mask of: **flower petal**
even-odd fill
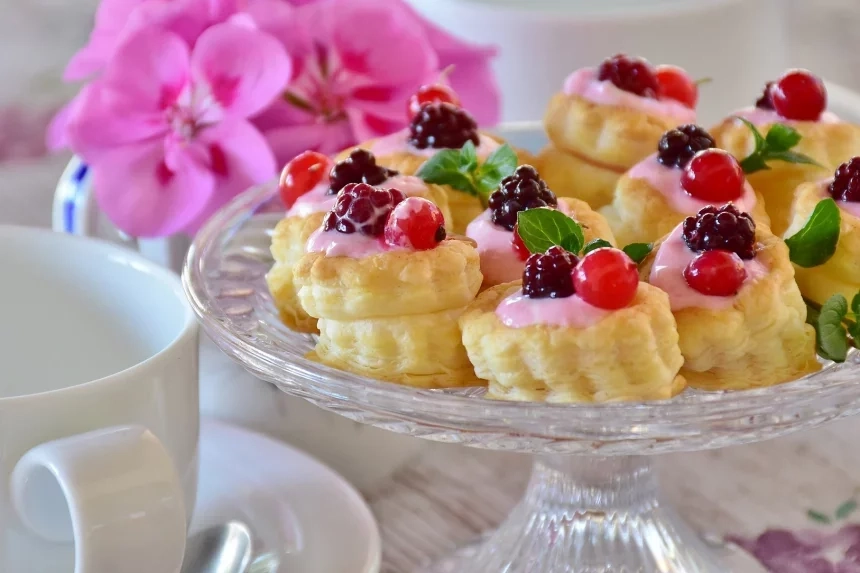
[[[91,164],[94,176],[95,195],[100,207],[117,227],[133,237],[157,237],[170,235],[181,231],[199,216],[213,194],[215,183],[213,175],[190,154],[177,156],[176,170],[171,171],[164,164],[164,142],[156,141],[147,144],[123,147],[101,157],[98,162]]]
[[[262,31],[231,23],[224,23],[212,27],[202,34],[195,46],[192,56],[192,68],[198,81],[204,81],[209,85],[212,95],[228,112],[241,117],[247,117],[263,109],[283,90],[290,78],[291,64],[284,48],[276,39]]]
[[[189,47],[177,34],[155,28],[146,28],[138,31],[123,43],[102,76],[106,101],[113,111],[123,114],[133,114],[161,112],[175,102],[187,85],[189,78]]]

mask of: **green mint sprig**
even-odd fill
[[[828,261],[834,255],[840,234],[841,216],[839,208],[832,198],[826,198],[818,203],[803,227],[796,233],[784,240],[788,246],[791,261],[799,266],[806,268],[818,266]]]
[[[844,362],[851,346],[860,347],[860,324],[858,320],[860,316],[860,291],[853,298],[849,307],[847,300],[842,294],[834,294],[820,307],[811,301],[806,300],[807,308],[807,323],[813,325],[816,331],[817,353],[823,358],[837,362]]]
[[[612,247],[611,243],[603,239],[595,239],[585,244],[581,225],[570,217],[558,210],[545,208],[539,208],[520,211],[517,217],[517,232],[530,253],[542,253],[553,246],[560,246],[569,252],[578,255],[584,255],[596,249],[606,247]],[[652,244],[635,243],[624,247],[623,251],[638,264],[652,251]]]
[[[512,174],[517,166],[517,156],[513,149],[506,143],[491,153],[483,163],[479,162],[473,141],[468,141],[461,149],[447,149],[439,151],[420,167],[416,175],[427,183],[447,185],[457,190],[479,198],[485,207],[489,196],[496,189],[504,178]]]
[[[802,139],[802,135],[795,129],[787,125],[778,123],[771,126],[766,136],[762,135],[753,123],[743,118],[735,116],[752,131],[755,142],[754,152],[739,162],[745,174],[749,174],[770,169],[768,161],[779,161],[796,164],[803,164],[812,165],[823,168],[823,166],[812,158],[802,153],[791,151]]]

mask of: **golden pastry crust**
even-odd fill
[[[664,132],[677,127],[677,120],[670,117],[663,117],[624,107],[596,104],[580,96],[557,93],[551,100],[544,118],[544,125],[550,139],[556,147],[578,155],[583,158],[604,164],[607,168],[625,171],[655,151],[658,143]]]
[[[422,251],[387,251],[362,258],[328,257],[318,252],[304,254],[294,268],[293,276],[301,305],[310,316],[338,320],[353,320],[435,312],[464,306],[474,299],[482,281],[478,253],[471,243],[450,238],[433,249]]]
[[[457,321],[465,307],[461,307],[432,313],[350,321],[319,320],[320,334],[318,343],[311,357],[330,366],[373,378],[424,388],[441,388],[484,385],[477,378],[463,346]]]
[[[822,305],[832,294],[841,293],[850,302],[860,289],[860,218],[840,209],[841,219],[840,235],[834,255],[822,265],[811,268],[795,266],[796,280],[802,295]],[[784,236],[790,237],[802,228],[818,203],[830,195],[824,193],[824,182],[801,184],[795,194],[792,222]]]
[[[603,208],[600,212],[606,219],[621,245],[625,245],[636,242],[652,242],[666,235],[688,216],[696,213],[681,213],[675,210],[663,194],[645,179],[635,178],[625,175],[618,182],[612,204]],[[770,220],[766,211],[765,200],[756,191],[756,203],[750,214],[758,224],[769,226]]]
[[[774,233],[781,236],[789,225],[794,190],[802,183],[821,180],[831,175],[840,164],[853,156],[860,155],[860,126],[844,123],[790,122],[803,138],[793,151],[806,154],[821,164],[823,168],[810,165],[800,165],[781,162],[770,162],[771,169],[749,174],[748,179],[752,186],[763,195]],[[718,146],[742,159],[754,150],[754,137],[748,128],[741,122],[730,117],[710,130]],[[766,134],[771,125],[759,126],[760,133]]]
[[[770,270],[766,275],[743,286],[732,306],[724,309],[686,308],[674,312],[680,339],[680,346],[684,359],[683,375],[691,387],[707,390],[740,390],[773,385],[789,381],[817,370],[820,366],[816,359],[814,328],[806,323],[806,308],[794,278],[794,271],[788,257],[788,249],[784,242],[764,228],[759,226],[756,235],[759,246],[756,259]],[[640,268],[641,276],[648,278],[659,243]]]
[[[508,328],[500,320],[494,311],[503,299],[522,287],[519,281],[496,286],[482,293],[466,310],[460,320],[464,344],[478,376],[489,381],[489,397],[498,399],[558,402],[594,402],[669,399],[685,388],[684,378],[678,374],[683,361],[678,345],[678,335],[666,294],[653,286],[641,282],[633,302],[629,307],[611,313],[592,326],[581,329],[548,325],[534,325],[521,328]]]
[[[294,216],[285,218],[280,221],[273,232],[271,251],[275,262],[266,277],[268,287],[283,322],[292,330],[311,333],[317,332],[317,319],[309,316],[300,305],[293,279],[293,267],[305,253],[305,246],[310,236],[322,223],[325,213],[320,212],[304,217]]]
[[[611,203],[616,183],[623,173],[623,169],[608,169],[587,161],[583,158],[550,144],[541,151],[536,159],[536,166],[541,176],[547,183],[550,189],[559,197],[572,197],[583,200],[596,209]]]
[[[583,229],[584,239],[586,243],[599,238],[607,241],[614,245],[618,245],[616,238],[605,218],[599,213],[591,208],[589,204],[582,200],[566,197],[558,198],[560,206],[563,205],[570,217],[579,223]]]
[[[457,190],[444,185],[447,200],[452,218],[451,233],[461,235],[465,234],[468,224],[483,212],[485,207],[479,198]]]

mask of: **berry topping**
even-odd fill
[[[345,159],[335,164],[330,173],[330,187],[328,194],[335,195],[349,183],[364,183],[374,186],[379,185],[389,178],[398,174],[398,172],[377,165],[375,156],[369,151],[362,149],[356,149]]]
[[[771,94],[774,86],[776,82],[767,82],[760,98],[756,101],[755,106],[757,108],[769,110],[773,110],[774,108],[773,102]]]
[[[635,296],[639,281],[639,276],[636,263],[621,250],[608,247],[602,247],[594,250],[585,255],[576,268],[573,276],[575,288],[580,297],[593,306],[604,309],[611,310],[623,308],[631,302]]]
[[[410,120],[418,114],[422,107],[429,104],[442,103],[448,103],[456,106],[460,106],[460,102],[459,98],[453,89],[443,84],[433,84],[421,86],[416,93],[411,96],[408,101],[408,117]]]
[[[409,129],[408,143],[419,149],[433,148],[438,149],[448,148],[459,149],[468,141],[472,141],[476,146],[480,143],[476,122],[468,112],[454,105],[447,103],[432,103],[423,106],[412,120]]]
[[[724,150],[712,148],[697,152],[685,167],[681,177],[681,186],[688,194],[697,199],[715,203],[721,203],[738,199],[743,195],[745,186],[745,178],[743,170],[737,160],[730,154]]]
[[[513,231],[512,238],[511,242],[512,248],[517,255],[522,261],[526,261],[529,257],[530,253],[528,249],[520,236],[518,232],[518,225],[515,225]]]
[[[598,79],[602,81],[609,80],[620,89],[644,97],[656,99],[659,91],[659,85],[653,69],[646,60],[628,56],[621,53],[603,61],[598,70]]]
[[[835,176],[829,187],[829,192],[834,199],[849,202],[860,202],[860,157],[855,157],[850,160],[840,165],[836,171]]]
[[[418,197],[409,197],[396,205],[387,220],[384,230],[385,242],[390,245],[422,250],[432,249],[446,238],[443,214],[435,204],[426,199]]]
[[[770,90],[773,106],[779,115],[790,120],[807,121],[817,121],[827,105],[827,94],[823,82],[817,77],[805,70],[791,70],[782,76]]]
[[[714,206],[708,206],[700,210],[696,216],[687,217],[683,224],[683,240],[691,250],[697,252],[717,250],[726,250],[736,254],[743,259],[752,259],[755,255],[755,224],[752,218],[746,213],[741,212],[731,203],[718,208]]]
[[[661,65],[656,67],[655,74],[658,86],[658,94],[660,98],[666,98],[675,100],[683,104],[692,109],[696,106],[698,99],[698,88],[696,84],[682,68],[670,65]]]
[[[746,277],[746,273],[743,262],[735,253],[724,250],[712,250],[697,255],[687,266],[684,271],[684,278],[690,287],[702,294],[712,296],[733,296],[739,291]]]
[[[320,183],[331,167],[332,162],[328,157],[320,153],[312,151],[305,151],[292,159],[284,168],[280,176],[279,189],[283,203],[290,208],[300,196],[304,195]]]
[[[493,223],[512,231],[517,221],[517,214],[521,211],[545,206],[557,207],[558,203],[556,196],[541,178],[535,168],[529,165],[522,165],[516,169],[514,173],[501,181],[499,188],[490,195],[488,202],[491,213],[491,219]]]
[[[523,293],[530,298],[565,298],[571,296],[575,293],[572,274],[578,261],[577,257],[558,246],[552,246],[544,253],[533,254],[527,259],[523,275]]]
[[[349,234],[357,232],[371,236],[382,236],[389,215],[398,203],[403,201],[405,197],[403,193],[396,189],[387,189],[375,188],[368,184],[362,183],[348,183],[338,194],[335,205],[327,214],[323,222],[324,231],[335,230],[342,233]]]
[[[657,159],[663,166],[684,168],[697,152],[716,147],[715,140],[708,132],[699,126],[692,124],[687,124],[668,131],[663,135],[658,144],[658,154]]]

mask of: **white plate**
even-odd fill
[[[369,509],[357,491],[340,476],[303,452],[262,435],[214,420],[203,420],[201,426],[200,459],[200,482],[191,533],[237,518],[247,524],[254,534],[255,553],[272,552],[281,560],[280,573],[377,573],[380,567],[381,547],[377,525]]]

